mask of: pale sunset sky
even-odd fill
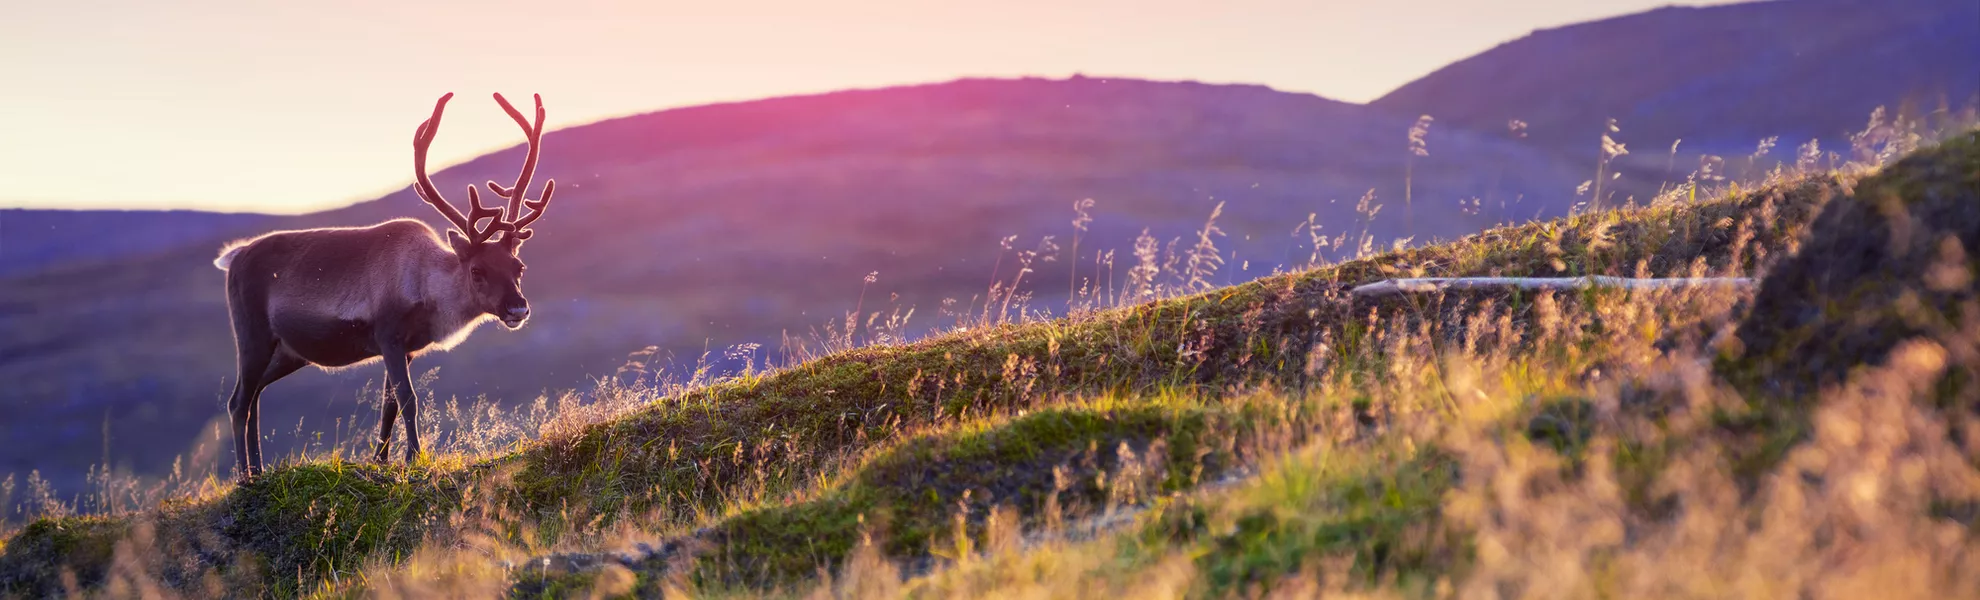
[[[530,92],[544,94],[550,129],[665,108],[833,90],[943,81],[961,77],[1102,76],[1256,84],[1360,103],[1446,64],[1541,28],[1652,9],[1672,0],[1002,0],[963,3],[925,0],[485,1],[6,0],[0,31],[0,207],[75,208],[167,208],[300,213],[371,199],[411,183],[410,138],[440,93],[457,92],[432,153],[432,171],[520,141],[518,130],[487,96],[499,90],[526,110]]]

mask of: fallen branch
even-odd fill
[[[1644,279],[1603,276],[1585,276],[1581,277],[1487,277],[1391,279],[1355,287],[1350,293],[1354,299],[1382,298],[1414,293],[1429,293],[1453,290],[1574,290],[1598,287],[1636,290],[1653,289],[1676,289],[1698,287],[1726,287],[1740,289],[1750,288],[1753,284],[1752,278],[1736,277],[1681,278],[1660,278]]]

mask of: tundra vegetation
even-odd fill
[[[79,505],[52,497],[30,477],[19,493],[36,518],[10,527],[0,552],[0,596],[591,597],[1311,596],[1325,591],[1377,597],[1950,597],[1980,589],[1980,420],[1980,299],[1969,254],[1980,242],[1980,135],[1968,121],[1936,132],[1879,122],[1831,165],[1785,165],[1743,185],[1698,176],[1658,197],[1546,222],[1505,226],[1453,241],[1377,252],[1218,289],[1201,283],[1217,268],[1214,216],[1191,249],[1163,254],[1151,239],[1122,278],[1055,318],[1015,298],[960,317],[951,331],[911,342],[889,338],[885,313],[857,313],[811,340],[791,342],[790,365],[723,378],[655,375],[640,355],[588,393],[565,393],[518,407],[452,402],[425,426],[433,453],[409,466],[367,464],[363,436],[335,439],[239,485],[190,476],[145,485],[113,484]],[[1355,300],[1353,286],[1402,277],[1757,277],[1758,287],[1462,289]],[[990,294],[1020,295],[1032,255],[1017,254]]]

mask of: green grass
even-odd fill
[[[462,508],[455,473],[438,473],[426,468],[404,469],[332,460],[276,470],[226,496],[221,509],[226,516],[221,534],[246,543],[244,550],[262,565],[276,595],[291,596],[309,589],[325,577],[350,578],[358,574],[366,561],[378,556],[395,562],[406,557],[436,523],[442,523],[450,512]]]
[[[872,535],[883,553],[895,558],[916,558],[946,551],[951,557],[984,544],[986,517],[997,507],[1014,508],[1023,525],[1036,527],[1051,519],[1083,519],[1107,508],[1112,494],[1151,495],[1191,488],[1207,477],[1216,477],[1235,463],[1226,446],[1268,416],[1258,411],[1185,405],[1102,408],[1055,408],[1036,412],[998,426],[912,440],[878,454],[852,474],[847,483],[813,500],[752,510],[721,520],[711,536],[717,546],[701,558],[697,579],[705,585],[790,584],[821,570],[835,571],[863,535]],[[1117,479],[1125,459],[1138,467],[1145,461],[1160,467],[1146,478]],[[957,537],[957,518],[961,518],[962,536]]]
[[[1199,542],[1206,549],[1197,560],[1205,587],[1213,595],[1269,589],[1279,578],[1294,574],[1316,557],[1330,555],[1344,557],[1352,577],[1367,584],[1390,579],[1418,582],[1440,575],[1460,559],[1430,539],[1442,499],[1456,473],[1454,464],[1434,451],[1385,456],[1342,466],[1336,461],[1291,462],[1266,475],[1264,483],[1250,492],[1258,505],[1241,511],[1229,531]]]

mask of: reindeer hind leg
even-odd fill
[[[251,479],[260,472],[260,458],[257,397],[263,386],[263,375],[268,372],[275,350],[276,342],[264,318],[259,314],[243,314],[236,312],[234,319],[237,353],[237,381],[228,407],[236,457],[237,475],[241,480]]]
[[[281,347],[278,340],[258,384],[248,402],[249,409],[248,414],[247,429],[256,432],[262,431],[259,424],[259,404],[262,392],[271,384],[287,376],[308,365],[307,361]],[[248,447],[250,462],[258,469],[263,464],[258,441]]]

